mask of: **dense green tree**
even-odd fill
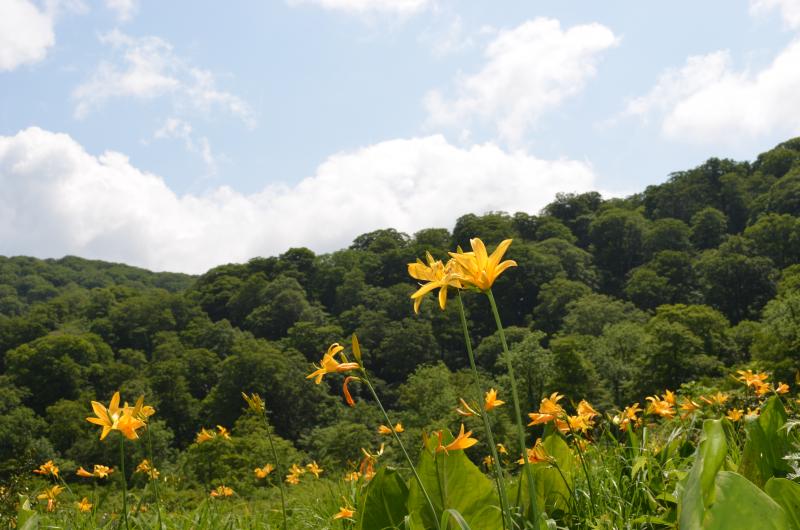
[[[713,207],[706,207],[693,215],[691,221],[690,240],[695,247],[700,250],[710,249],[719,246],[723,240],[727,232],[727,220],[724,213]]]
[[[689,226],[679,219],[667,218],[661,218],[654,221],[647,230],[644,237],[644,252],[648,258],[659,252],[668,250],[679,251],[687,251],[692,247],[689,239],[690,231]]]
[[[460,246],[466,250],[470,249],[470,239],[478,237],[488,246],[493,246],[508,238],[514,238],[515,234],[512,218],[504,212],[490,212],[480,216],[469,214],[459,217],[453,230],[453,248]]]
[[[16,385],[27,388],[32,391],[26,401],[37,413],[43,413],[46,407],[61,399],[75,399],[88,384],[93,375],[101,370],[103,365],[109,364],[113,358],[112,350],[98,336],[91,334],[76,335],[61,333],[44,336],[7,353],[7,374],[11,376]]]
[[[549,334],[553,334],[561,328],[563,319],[567,312],[568,304],[592,292],[588,286],[583,283],[560,277],[558,277],[543,285],[539,294],[538,303],[533,312],[535,327]]]
[[[783,268],[800,261],[800,219],[787,214],[766,214],[758,219],[756,223],[748,227],[744,232],[744,236],[753,241],[756,254],[770,258],[777,268]]]
[[[642,263],[644,258],[644,237],[647,227],[645,219],[637,212],[615,208],[604,211],[590,224],[590,236],[595,262],[603,272],[605,287],[613,292],[621,288],[621,280],[628,271]]]
[[[789,381],[800,368],[800,293],[794,292],[770,301],[763,310],[763,321],[752,346],[753,357],[762,361],[769,362],[775,373],[776,378],[783,381]]]
[[[696,264],[699,279],[707,302],[724,313],[734,323],[743,319],[755,317],[766,302],[774,295],[777,273],[770,258],[755,255],[750,241],[738,236],[733,236],[717,249],[705,251]]]
[[[607,295],[596,293],[590,293],[568,303],[562,331],[569,334],[597,336],[601,335],[605,326],[625,321],[642,322],[646,319],[646,315],[632,304]]]

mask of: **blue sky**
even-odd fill
[[[537,212],[558,191],[600,190],[608,195],[634,192],[715,155],[745,160],[800,132],[800,0],[755,0],[657,3],[415,0],[282,0],[241,2],[116,0],[0,0],[0,254],[54,257],[69,254],[131,263],[161,270],[200,272],[214,265],[306,246],[320,253],[344,247],[359,233],[390,226],[409,232],[434,225],[451,228],[459,214],[493,210]]]

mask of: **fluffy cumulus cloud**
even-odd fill
[[[117,18],[121,22],[126,22],[132,19],[138,10],[138,0],[105,0],[106,7],[114,12]]]
[[[448,96],[437,90],[429,92],[425,99],[430,125],[458,125],[473,119],[484,120],[496,126],[502,138],[513,142],[518,141],[526,130],[543,114],[582,90],[588,79],[595,75],[598,61],[602,52],[616,45],[618,40],[610,29],[598,23],[579,25],[564,29],[556,19],[537,18],[512,29],[499,32],[495,39],[487,45],[484,51],[485,65],[476,73],[459,77],[455,82],[454,95]]]
[[[648,93],[629,102],[625,113],[647,119],[656,118],[660,123],[661,131],[667,138],[695,143],[735,144],[768,134],[800,134],[800,77],[800,39],[796,39],[776,56],[770,64],[759,71],[739,70],[733,67],[729,53],[725,50],[706,55],[690,57],[682,68],[666,70]]]
[[[800,28],[800,0],[750,0],[750,13],[757,16],[763,15],[772,11],[777,10],[782,18],[787,27],[794,29]]]
[[[379,13],[390,13],[400,15],[409,15],[422,11],[434,3],[430,0],[287,0],[288,4],[294,6],[306,4],[319,6],[324,9],[358,14]]]
[[[80,119],[112,98],[133,98],[145,100],[166,96],[172,97],[176,109],[190,108],[203,112],[219,109],[241,119],[247,126],[255,126],[254,116],[249,106],[242,98],[217,88],[215,77],[211,72],[193,66],[175,54],[172,45],[167,41],[156,36],[132,37],[118,30],[114,30],[101,36],[100,41],[111,49],[115,55],[114,60],[101,62],[89,79],[74,89],[71,95],[76,103],[75,116]]]
[[[136,264],[159,270],[201,272],[220,263],[246,260],[257,255],[274,255],[294,246],[307,246],[321,253],[344,247],[358,234],[390,226],[410,233],[425,227],[451,227],[459,214],[496,210],[536,212],[559,191],[586,191],[594,186],[593,169],[581,162],[567,160],[545,161],[522,152],[507,152],[492,144],[474,145],[466,150],[452,145],[440,136],[393,140],[328,157],[313,175],[292,186],[271,186],[248,196],[222,186],[203,195],[176,195],[161,177],[136,169],[124,155],[112,151],[94,157],[68,135],[31,128],[0,138],[0,235],[5,255],[21,254],[50,257],[71,254]],[[181,123],[174,126],[180,135]]]
[[[34,63],[40,61],[46,56],[48,49],[54,45],[55,41],[53,26],[53,13],[41,10],[33,2],[26,0],[1,0],[0,5],[0,72],[13,70],[21,65]]]

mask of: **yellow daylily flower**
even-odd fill
[[[133,409],[125,407],[123,410],[122,414],[117,421],[115,429],[117,430],[130,440],[134,440],[139,438],[136,430],[145,426],[145,422],[138,418],[133,416]]]
[[[113,396],[107,409],[104,404],[92,400],[91,405],[96,417],[87,417],[86,420],[91,423],[102,426],[102,431],[100,436],[100,440],[104,440],[110,431],[116,429],[117,423],[121,415],[122,411],[119,406],[120,398],[118,390]]]
[[[264,479],[275,469],[273,465],[268,463],[261,468],[254,468],[254,472],[257,479]]]
[[[473,286],[482,291],[488,291],[499,276],[507,269],[517,265],[513,260],[500,261],[512,242],[512,239],[506,239],[499,244],[493,253],[489,256],[483,242],[478,238],[472,238],[470,243],[473,250],[469,252],[454,252],[449,253],[458,265],[458,276],[462,282]]]
[[[755,373],[751,370],[739,370],[736,372],[740,375],[736,379],[744,383],[749,387],[754,387],[758,388],[762,386],[769,378],[768,374],[762,372],[760,373]]]
[[[50,512],[54,511],[56,505],[56,501],[57,497],[61,494],[64,489],[64,487],[57,485],[55,485],[50,488],[43,490],[37,497],[37,499],[42,500],[47,500],[47,511]]]
[[[632,425],[637,426],[641,423],[641,419],[636,415],[644,410],[639,407],[639,402],[627,407],[619,414],[613,417],[613,422],[620,427],[620,430],[625,431]]]
[[[333,519],[352,519],[356,513],[355,510],[344,506],[345,507],[340,507],[340,511],[333,515]]]
[[[744,412],[742,409],[731,409],[727,412],[726,416],[729,420],[733,422],[737,422],[743,418]]]
[[[663,401],[665,401],[670,404],[674,406],[676,405],[676,398],[675,394],[671,391],[667,389],[663,395]]]
[[[539,412],[535,413],[528,413],[532,421],[527,425],[530,426],[550,422],[565,416],[565,411],[558,403],[564,396],[554,392],[547,398],[542,399],[540,405]]]
[[[300,476],[293,473],[291,473],[286,475],[286,479],[285,480],[288,484],[295,485],[299,484],[300,480]]]
[[[55,478],[59,478],[59,468],[54,464],[52,460],[49,460],[43,464],[39,466],[39,468],[33,471],[33,473],[43,475],[50,475]]]
[[[93,504],[89,502],[88,498],[84,497],[81,501],[76,503],[77,507],[80,512],[89,512],[92,510]]]
[[[434,260],[429,251],[426,255],[427,265],[418,259],[415,263],[408,264],[408,272],[411,277],[420,281],[425,282],[411,297],[414,302],[414,309],[415,313],[419,313],[419,308],[424,297],[433,290],[439,288],[438,299],[440,308],[444,310],[446,306],[448,288],[453,287],[458,289],[462,287],[456,268],[455,262],[451,259],[446,265],[440,260]]]
[[[217,425],[218,436],[219,436],[225,439],[230,439],[230,434],[228,430],[224,427],[220,425]]]
[[[717,391],[717,392],[709,397],[701,396],[700,399],[711,405],[722,405],[729,400],[729,396],[721,391]]]
[[[115,471],[110,467],[98,464],[93,465],[93,472],[86,471],[81,465],[76,472],[77,475],[84,478],[107,478],[109,474],[113,473]]]
[[[358,481],[361,475],[358,471],[354,471],[347,473],[343,479],[347,482],[351,482]]]
[[[382,435],[389,435],[393,432],[400,433],[404,432],[404,428],[399,421],[393,428],[382,424],[378,427],[377,432]]]
[[[148,459],[143,459],[137,466],[134,473],[143,473],[149,476],[153,480],[157,479],[160,473],[155,467],[153,467]]]
[[[532,448],[527,449],[527,457],[528,463],[533,464],[549,461],[549,456],[546,451],[543,445],[541,438],[537,438],[536,442]],[[525,462],[524,458],[520,458],[517,462],[520,464],[524,464]]]
[[[681,415],[681,419],[685,419],[701,408],[700,404],[693,400],[688,398],[684,398],[680,406],[680,410],[684,411],[684,414]]]
[[[310,473],[311,473],[316,477],[314,478],[319,478],[320,473],[322,473],[323,469],[314,461],[312,461],[312,463],[306,465],[306,467]]]
[[[509,453],[508,452],[505,446],[502,443],[498,443],[496,444],[499,454],[503,454],[507,455]]]
[[[210,492],[210,496],[214,498],[225,498],[233,496],[234,490],[228,486],[220,485],[215,489]]]
[[[478,439],[471,438],[472,431],[465,432],[464,424],[462,422],[459,434],[450,444],[443,446],[441,442],[443,433],[440,430],[438,434],[439,440],[439,445],[436,449],[437,452],[442,451],[448,452],[455,450],[464,450],[476,444]]]
[[[650,396],[645,399],[650,402],[647,409],[647,413],[657,415],[661,417],[670,419],[674,417],[675,411],[672,404],[668,401],[664,399],[661,399],[657,396]]]
[[[144,395],[141,395],[137,400],[131,412],[132,416],[146,423],[149,417],[155,414],[155,410],[152,406],[144,404]],[[126,403],[124,408],[128,408]]]
[[[461,405],[461,408],[456,407],[455,411],[460,415],[465,417],[480,416],[480,414],[471,407],[463,398],[458,398]]]
[[[320,384],[325,374],[332,373],[341,373],[361,368],[358,363],[350,362],[341,362],[336,361],[335,356],[344,350],[344,347],[335,342],[328,349],[320,363],[320,367],[306,377],[308,380],[314,378],[316,384]]]
[[[491,468],[494,463],[494,458],[490,455],[486,455],[482,461],[482,462],[487,468]]]
[[[775,392],[779,394],[784,394],[788,393],[790,389],[788,385],[786,383],[780,382],[779,382],[777,386],[775,388]]]
[[[208,430],[204,428],[201,428],[201,431],[197,433],[195,443],[200,444],[205,442],[211,440],[216,437],[216,433]]]
[[[265,412],[265,403],[258,393],[253,393],[249,395],[243,392],[241,394],[243,398],[246,402],[251,411],[258,414]]]
[[[485,395],[485,401],[484,408],[487,412],[497,407],[501,406],[506,403],[501,400],[497,399],[497,391],[492,387]]]

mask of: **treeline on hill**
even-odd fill
[[[401,419],[409,435],[459,424],[452,410],[470,381],[457,309],[442,311],[429,299],[415,316],[409,296],[416,288],[406,271],[407,264],[429,251],[438,259],[478,235],[491,248],[504,238],[515,238],[506,257],[518,262],[494,284],[527,410],[535,410],[542,396],[556,390],[572,398],[587,398],[602,411],[643,400],[644,395],[683,385],[726,384],[731,368],[752,365],[773,371],[775,380],[793,380],[800,365],[800,139],[794,139],[758,156],[754,163],[714,159],[628,198],[604,200],[598,193],[562,194],[538,213],[463,215],[452,230],[431,227],[410,236],[389,228],[361,235],[346,249],[320,256],[305,248],[288,249],[283,255],[216,267],[199,277],[157,272],[72,257],[48,261],[24,257],[0,258],[0,482],[57,456],[65,470],[72,463],[114,462],[116,447],[100,443],[94,428],[85,421],[91,399],[106,402],[117,388],[129,401],[144,393],[157,410],[151,433],[159,460],[179,471],[187,485],[224,479],[246,492],[254,463],[268,458],[262,428],[243,414],[242,390],[263,395],[286,462],[307,453],[333,470],[359,458],[358,447],[378,447],[381,416],[372,401],[356,395],[357,407],[346,407],[336,377],[318,386],[304,379],[329,344],[358,335],[366,363],[395,417]],[[465,296],[477,361],[488,383],[508,396],[500,344],[484,297]],[[206,455],[208,445],[192,444],[198,429],[217,425],[233,429],[235,437],[226,454]],[[506,417],[496,429],[501,442],[512,429]],[[132,465],[143,457],[135,450],[129,455]]]

